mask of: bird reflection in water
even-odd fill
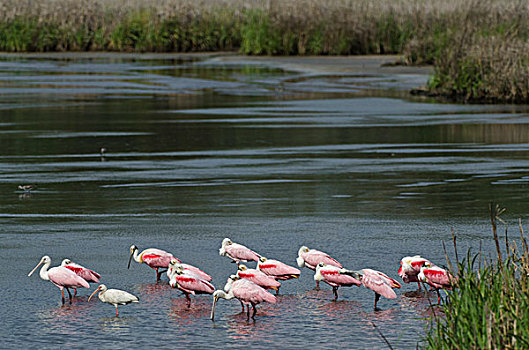
[[[202,322],[204,318],[208,318],[210,314],[211,304],[211,298],[205,297],[199,297],[195,298],[193,303],[189,306],[185,298],[171,298],[171,305],[169,314],[170,318],[181,324],[192,324],[198,321]]]
[[[172,288],[168,284],[164,283],[159,284],[155,283],[146,283],[144,284],[138,284],[133,287],[133,292],[140,294],[140,298],[142,302],[150,303],[153,302],[160,302],[161,300],[165,300],[170,297],[173,293]]]
[[[260,317],[258,320],[251,319],[246,322],[241,322],[243,318],[246,321],[246,313],[241,313],[227,317],[227,321],[226,323],[228,331],[228,338],[240,341],[245,339],[250,340],[255,344],[255,341],[270,342],[273,340],[269,338],[273,335],[276,324],[273,320],[273,318],[262,318],[265,316],[275,316],[275,313],[272,313],[268,310],[264,311],[261,307],[259,311]]]
[[[19,199],[22,200],[27,200],[32,198],[33,196],[34,195],[30,192],[25,192],[27,193],[23,193],[18,196]]]

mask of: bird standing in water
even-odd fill
[[[379,310],[377,307],[377,303],[381,295],[389,299],[395,299],[397,296],[393,289],[394,288],[401,288],[401,285],[396,281],[385,274],[381,272],[375,270],[369,269],[363,269],[359,271],[352,271],[343,269],[339,271],[341,274],[345,274],[353,277],[361,282],[363,286],[375,292],[375,300],[374,307],[375,311]]]
[[[139,299],[135,296],[125,291],[116,289],[109,289],[102,283],[89,297],[88,302],[92,298],[95,293],[99,292],[98,296],[101,301],[115,306],[116,312],[116,317],[120,316],[118,310],[118,305],[125,305],[131,303],[138,303]]]
[[[418,255],[414,256],[408,256],[401,259],[400,266],[398,272],[399,276],[402,278],[404,283],[417,282],[419,291],[421,290],[421,286],[419,282],[418,275],[420,272],[422,266],[426,263],[430,263],[430,261]]]
[[[310,249],[305,246],[301,246],[298,252],[298,258],[296,259],[297,263],[300,268],[306,267],[312,270],[316,270],[316,266],[321,262],[326,263],[324,264],[335,266],[341,268],[343,267],[341,263],[331,257],[327,253],[314,249]],[[316,289],[319,289],[319,281],[316,281]]]
[[[249,305],[253,307],[252,319],[254,319],[256,312],[256,305],[257,305],[263,302],[275,303],[277,300],[275,296],[256,284],[246,279],[240,279],[236,276],[232,275],[225,286],[224,290],[218,290],[213,293],[213,304],[210,318],[213,322],[214,318],[215,307],[219,298],[230,300],[234,298],[238,299],[242,304],[248,306],[247,313],[247,318],[249,321],[250,315]]]
[[[148,266],[152,268],[156,271],[156,282],[160,282],[160,275],[167,270],[159,271],[160,268],[167,269],[171,260],[173,258],[180,262],[182,262],[176,258],[170,253],[156,248],[152,248],[146,249],[140,253],[138,253],[138,247],[133,244],[130,248],[130,254],[128,264],[128,268],[130,268],[130,264],[132,259],[139,263],[144,263]]]
[[[68,291],[70,305],[72,302],[72,296],[68,288],[80,288],[78,287],[90,288],[89,283],[70,270],[65,267],[61,266],[50,268],[51,262],[51,258],[48,256],[43,256],[38,264],[28,275],[29,278],[39,266],[43,265],[39,274],[41,279],[50,281],[60,289],[62,298],[62,304],[65,304],[64,287]]]
[[[91,282],[98,283],[100,282],[101,275],[94,271],[90,269],[84,267],[71,261],[70,259],[64,259],[60,265],[72,271],[89,283]],[[74,291],[74,298],[77,293],[77,289],[73,287]]]
[[[337,267],[332,265],[328,265],[324,263],[320,262],[316,267],[316,272],[314,276],[314,280],[318,281],[322,281],[328,284],[333,288],[333,292],[335,297],[334,300],[338,299],[337,291],[339,287],[359,286],[362,285],[361,281],[349,275],[340,273],[341,269]]]

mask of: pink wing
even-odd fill
[[[423,273],[427,280],[427,282],[437,288],[449,289],[451,286],[450,280],[455,281],[454,277],[450,276],[447,271],[436,266],[428,269],[423,269]]]
[[[282,285],[272,277],[267,275],[261,271],[254,269],[250,269],[238,272],[238,276],[253,282],[258,285],[262,287],[267,289],[272,288],[278,288]]]
[[[294,267],[288,265],[276,260],[269,259],[264,262],[261,262],[258,264],[259,270],[268,275],[280,279],[285,279],[296,278],[300,275],[301,271]]]
[[[320,269],[320,273],[323,277],[325,282],[339,286],[349,286],[354,285],[359,286],[363,283],[351,276],[344,274],[340,274],[339,269]]]
[[[423,258],[416,258],[410,263],[411,267],[415,273],[415,274],[419,274],[422,266],[426,263],[432,263],[428,260]],[[410,272],[407,273],[410,274]]]
[[[311,249],[309,252],[301,254],[301,256],[310,269],[316,270],[314,269],[321,261],[327,265],[335,266],[341,268],[343,267],[342,264],[337,261],[331,257],[327,254],[319,250]]]
[[[94,271],[84,267],[75,263],[71,263],[63,266],[72,271],[82,278],[86,280],[88,282],[92,282],[99,283],[99,279],[101,278],[100,274]]]
[[[167,268],[169,265],[170,261],[173,257],[171,254],[167,255],[161,255],[153,252],[149,252],[142,255],[142,260],[149,266],[153,268]]]
[[[174,275],[173,277],[178,284],[179,288],[185,291],[193,294],[197,293],[198,294],[212,294],[215,290],[214,286],[210,283],[206,281],[191,275],[184,274],[182,275]]]
[[[362,283],[366,288],[370,289],[379,294],[387,298],[392,299],[397,297],[391,286],[391,282],[389,282],[393,280],[382,273],[374,270],[368,269],[361,270],[364,274],[362,278]],[[398,283],[396,284],[400,287]]]
[[[208,274],[200,269],[194,266],[188,264],[182,263],[184,264],[180,264],[183,266],[184,270],[189,271],[193,273],[202,279],[208,282],[212,281],[212,277]]]
[[[236,243],[232,243],[234,244],[229,245],[224,248],[227,254],[233,259],[237,261],[258,261],[260,256],[256,253],[250,249],[242,245]]]
[[[76,288],[82,287],[89,288],[90,286],[88,282],[76,274],[72,271],[62,266],[58,266],[48,270],[48,276],[50,280],[54,284],[59,287]]]
[[[244,279],[241,279],[234,282],[231,290],[236,298],[240,300],[244,303],[249,303],[258,304],[264,302],[275,303],[277,299],[275,296],[268,292],[264,289],[256,284],[248,280]]]

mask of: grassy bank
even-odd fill
[[[5,0],[0,3],[0,50],[9,52],[84,51],[160,52],[236,51],[252,55],[343,55],[372,54],[403,54],[405,64],[434,63],[435,73],[429,84],[430,93],[468,100],[511,102],[528,102],[529,79],[527,41],[529,33],[529,10],[524,2],[516,0],[445,0],[379,0],[215,0],[158,0],[154,1],[130,0]]]
[[[519,246],[507,240],[501,243],[496,232],[497,207],[491,216],[495,241],[498,255],[494,258],[468,254],[464,262],[458,264],[459,274],[457,289],[449,293],[449,301],[442,306],[442,313],[436,313],[436,324],[431,330],[427,340],[427,348],[434,349],[529,349],[529,252],[520,223],[520,229]],[[505,245],[505,249],[499,248]]]

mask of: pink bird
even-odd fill
[[[251,281],[265,289],[273,289],[278,290],[281,285],[275,278],[266,274],[259,270],[255,269],[250,269],[241,263],[237,272],[237,277]]]
[[[260,255],[243,245],[237,243],[233,243],[229,238],[225,238],[222,242],[222,246],[219,250],[219,254],[222,256],[226,256],[230,258],[239,265],[240,262],[259,261]]]
[[[202,279],[208,282],[212,281],[212,277],[208,274],[197,267],[187,264],[183,263],[179,263],[179,260],[173,257],[170,261],[167,272],[167,276],[170,280],[173,274],[174,274],[177,267],[181,267],[184,271],[185,272],[191,272],[193,273]]]
[[[429,262],[425,262],[422,266],[418,275],[418,280],[421,282],[426,283],[435,288],[438,295],[438,303],[440,303],[440,296],[439,289],[446,289],[451,290],[456,283],[458,278],[452,276],[448,271],[437,266],[436,266]]]
[[[297,263],[300,268],[306,267],[312,270],[316,270],[316,266],[321,262],[326,263],[324,264],[335,266],[341,268],[343,267],[341,263],[334,259],[330,257],[327,253],[314,249],[310,249],[306,246],[302,246],[298,252],[298,258],[296,259]],[[319,289],[319,281],[316,281],[316,289]]]
[[[240,279],[236,276],[232,274],[225,287],[225,291],[218,290],[213,293],[213,302],[211,314],[211,320],[214,321],[214,313],[216,304],[219,298],[229,300],[236,298],[244,305],[248,305],[247,316],[248,321],[250,317],[249,305],[251,305],[253,309],[252,319],[254,319],[256,312],[256,305],[257,305],[263,302],[276,303],[277,300],[275,296],[271,294],[261,287],[254,283],[246,279]]]
[[[299,278],[300,274],[300,270],[296,268],[281,262],[277,260],[269,259],[261,257],[257,264],[257,269],[263,272],[268,275],[273,277],[277,280],[288,280],[294,278]]]
[[[101,275],[94,271],[77,264],[73,262],[69,259],[63,259],[61,266],[65,267],[75,273],[86,281],[90,283],[90,282],[99,283],[99,279],[101,278]],[[77,293],[77,289],[73,287],[74,291],[74,298]]]
[[[320,262],[316,267],[316,273],[314,276],[314,280],[318,281],[322,281],[328,284],[333,287],[333,291],[336,301],[338,297],[337,291],[339,287],[347,287],[355,285],[358,286],[362,285],[362,283],[354,277],[344,274],[339,273],[342,269],[338,267]]]
[[[426,263],[430,263],[430,261],[418,255],[414,256],[409,256],[402,258],[398,272],[399,276],[402,278],[404,283],[417,282],[419,290],[421,290],[421,286],[419,282],[418,275],[423,264]]]
[[[358,280],[360,280],[363,286],[375,292],[375,300],[374,309],[377,310],[377,303],[381,295],[389,299],[395,299],[397,296],[393,289],[394,288],[401,288],[401,285],[396,281],[385,274],[381,272],[375,270],[369,269],[363,269],[359,271],[352,271],[343,269],[339,272],[353,277]]]
[[[28,275],[29,278],[39,266],[43,264],[39,274],[41,279],[50,281],[60,289],[62,298],[62,304],[65,304],[64,291],[65,287],[69,296],[69,301],[71,305],[72,299],[71,293],[68,288],[77,288],[81,287],[88,288],[90,287],[87,281],[80,277],[72,271],[65,267],[61,266],[54,267],[49,269],[51,262],[51,258],[48,256],[43,256],[40,261],[35,267]]]
[[[185,295],[188,302],[188,308],[191,303],[190,294],[194,295],[199,294],[211,294],[215,291],[215,287],[210,283],[202,279],[192,271],[186,270],[180,265],[179,267],[178,264],[175,268],[170,280],[169,283],[171,287],[180,289]]]
[[[172,254],[162,250],[154,248],[145,249],[145,250],[138,254],[138,248],[133,244],[130,248],[130,253],[128,265],[129,269],[132,258],[139,263],[144,263],[156,271],[156,282],[160,282],[160,276],[164,271],[157,271],[161,268],[168,268],[170,261],[174,257]],[[175,258],[179,262],[181,261]]]

